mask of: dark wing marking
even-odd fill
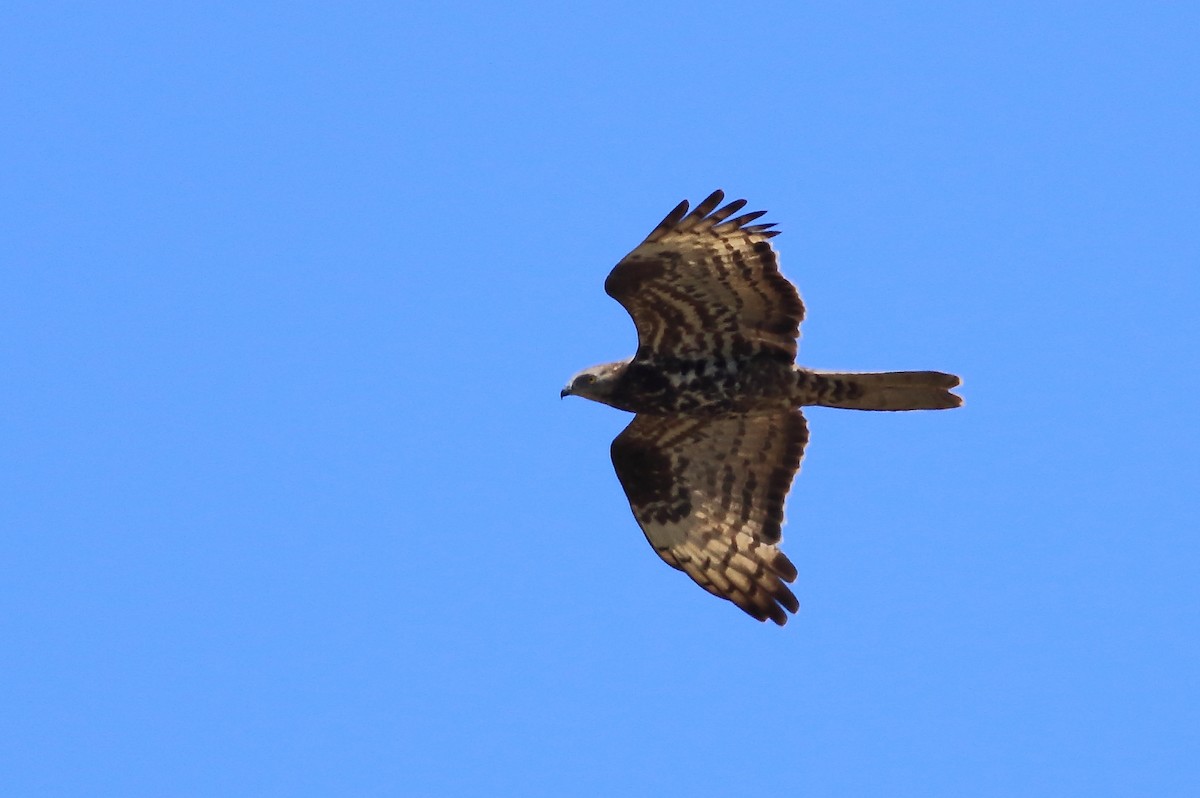
[[[717,209],[725,195],[718,189],[688,213],[688,201],[681,202],[647,237],[614,268],[605,282],[605,291],[623,305],[633,318],[639,336],[638,358],[674,357],[688,359],[717,355],[736,360],[765,352],[790,361],[796,357],[799,328],[805,309],[794,286],[781,274],[769,239],[777,234],[772,224],[748,224],[766,213],[762,211],[729,218],[747,204],[741,198]]]
[[[784,500],[799,465],[808,436],[804,417],[798,410],[702,418],[640,415],[613,441],[611,452],[614,467],[638,522],[651,545],[668,564],[683,571],[710,593],[729,600],[758,620],[785,624],[788,611],[797,612],[798,602],[785,583],[795,580],[797,570],[777,546],[781,537]]]

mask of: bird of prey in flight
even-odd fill
[[[955,408],[963,401],[949,390],[960,383],[958,376],[934,371],[871,373],[822,372],[796,366],[797,341],[805,310],[795,287],[780,273],[770,239],[778,234],[773,224],[754,224],[764,211],[736,215],[747,203],[740,199],[721,206],[725,194],[718,189],[691,210],[683,200],[608,276],[604,289],[629,312],[637,329],[638,347],[634,357],[591,367],[576,374],[560,394],[584,397],[637,415],[611,444],[611,459],[636,520],[659,557],[713,594],[730,601],[756,619],[783,625],[799,603],[787,585],[797,577],[796,568],[779,549],[784,502],[809,438],[801,406],[893,411]]]

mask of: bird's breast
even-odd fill
[[[621,408],[634,412],[661,413],[739,413],[778,407],[781,401],[786,404],[792,379],[790,365],[756,361],[742,362],[713,358],[709,359],[664,359],[641,362],[636,360],[629,365],[614,396]]]

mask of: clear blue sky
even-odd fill
[[[1200,544],[1196,345],[1200,342],[1200,10],[1168,3],[91,3],[8,2],[0,15],[0,410],[0,793],[6,796],[1188,796],[1200,794]],[[642,539],[612,472],[607,449],[627,415],[557,394],[572,371],[633,352],[633,325],[601,288],[610,267],[678,201],[719,188],[772,212],[783,268],[809,304],[800,362],[824,369],[942,369],[964,375],[964,410],[900,415],[812,409],[812,441],[789,503],[784,547],[799,569],[800,614],[784,629],[759,625],[662,564]]]

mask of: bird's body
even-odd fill
[[[750,358],[745,361],[720,363],[698,359],[684,360],[670,358],[644,361],[619,361],[596,367],[610,373],[614,382],[611,392],[595,400],[629,412],[659,415],[686,414],[701,416],[775,411],[807,406],[852,407],[858,402],[874,405],[886,403],[880,377],[887,376],[894,389],[906,384],[917,388],[907,407],[863,407],[855,409],[899,410],[904,409],[937,409],[960,406],[959,397],[944,392],[958,384],[958,378],[938,372],[826,373],[782,363],[773,358]]]
[[[680,204],[610,273],[605,289],[632,314],[640,342],[635,357],[586,369],[575,376],[561,395],[579,395],[638,415],[612,444],[613,464],[640,526],[659,555],[712,593],[729,600],[759,620],[770,619],[782,625],[799,604],[785,583],[797,577],[795,567],[779,549],[784,500],[809,438],[800,407],[811,405],[873,410],[941,409],[959,406],[962,400],[948,390],[960,383],[957,377],[939,372],[834,373],[809,370],[794,365],[804,307],[794,287],[779,272],[770,239],[773,225],[750,225],[762,212],[729,218],[746,204],[741,199],[718,209],[724,193],[716,191],[689,213],[687,201]]]
[[[713,415],[794,407],[791,400],[797,373],[791,366],[772,358],[752,358],[742,362],[734,361],[721,362],[701,359],[656,358],[643,361],[626,361],[610,364],[616,377],[616,384],[607,404],[629,412],[662,415],[681,414]]]

